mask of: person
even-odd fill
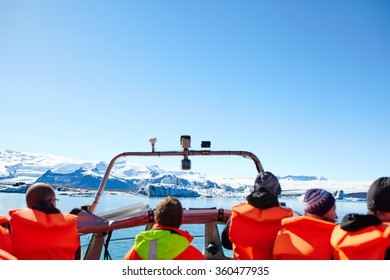
[[[54,259],[69,260],[78,258],[80,244],[77,226],[77,216],[72,214],[63,214],[56,207],[56,197],[54,189],[50,185],[43,183],[35,183],[26,190],[26,202],[28,208],[18,209],[13,209],[9,211],[10,219],[10,232],[13,249],[13,253],[18,259],[27,260],[50,260]]]
[[[332,260],[332,248],[330,244],[330,237],[335,225],[337,219],[335,199],[331,193],[323,189],[315,188],[306,190],[304,197],[303,202],[305,212],[303,216],[290,217],[282,220],[282,228],[278,233],[275,240],[273,255],[274,259],[281,260],[295,259],[308,260]]]
[[[341,224],[336,226],[332,232],[331,241],[335,259],[348,260],[377,260],[390,259],[390,227],[385,223],[390,223],[390,177],[381,177],[374,181],[369,188],[367,195],[367,204],[368,214],[347,214],[342,220]]]
[[[280,206],[278,198],[281,192],[281,187],[277,178],[270,172],[260,172],[255,179],[254,189],[246,198],[247,202],[238,204],[232,207],[232,213],[230,218],[226,224],[221,236],[222,246],[227,249],[233,249],[233,258],[239,260],[246,260],[259,259],[268,260],[273,259],[272,255],[274,242],[276,236],[281,227],[281,219],[292,216],[292,209]]]
[[[9,222],[7,217],[2,215],[0,215],[0,260],[14,260],[17,258],[16,257],[12,255],[12,244],[9,232],[8,230],[9,226]]]
[[[136,235],[134,246],[127,253],[124,258],[126,260],[204,260],[205,258],[203,254],[196,248],[190,244],[193,239],[193,237],[186,231],[178,229],[181,226],[183,217],[183,209],[181,203],[176,197],[169,196],[162,199],[157,206],[155,210],[155,223],[150,231],[148,230]]]

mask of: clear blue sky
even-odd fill
[[[278,175],[309,175],[324,176],[333,180],[372,180],[390,174],[390,1],[335,1],[260,1],[199,0],[193,1],[28,1],[0,1],[0,108],[1,130],[0,149],[53,154],[79,159],[108,161],[116,154],[127,151],[150,151],[149,137],[158,137],[157,150],[180,150],[179,135],[188,134],[192,136],[192,149],[199,149],[201,140],[211,140],[213,150],[247,150],[256,154],[266,169]],[[192,160],[194,171],[214,170],[223,175],[256,176],[254,165],[248,160],[219,158],[214,163]]]

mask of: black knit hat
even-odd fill
[[[279,181],[276,176],[275,176],[270,172],[260,172],[257,176],[254,185],[255,191],[261,191],[263,190],[268,192],[276,196],[277,197],[280,195],[281,191],[281,187]]]
[[[390,177],[381,177],[372,183],[369,190],[367,194],[367,208],[370,210],[375,211],[377,210],[386,212],[390,212]]]

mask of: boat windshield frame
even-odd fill
[[[109,164],[102,180],[97,191],[95,198],[92,204],[89,208],[88,211],[94,214],[99,201],[104,189],[107,182],[112,169],[115,163],[119,158],[126,157],[151,157],[180,156],[184,157],[184,160],[188,160],[188,156],[239,156],[252,159],[255,164],[258,173],[265,171],[260,161],[256,155],[250,152],[246,151],[227,151],[229,150],[222,151],[200,150],[190,150],[189,148],[185,148],[181,151],[158,151],[146,152],[125,152],[118,154],[112,158]]]

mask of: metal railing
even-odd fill
[[[258,173],[264,171],[261,163],[257,156],[250,152],[246,151],[212,151],[207,149],[201,150],[189,150],[190,144],[190,136],[182,136],[181,140],[183,147],[183,151],[155,151],[154,146],[156,139],[150,139],[152,146],[152,152],[127,152],[121,153],[112,158],[108,166],[104,176],[101,182],[94,200],[88,211],[94,213],[106,184],[112,169],[115,163],[119,158],[126,157],[154,157],[177,156],[181,156],[185,159],[182,160],[182,169],[186,170],[190,169],[190,163],[189,156],[240,156],[252,159],[255,164]],[[202,144],[203,147],[203,141]]]

